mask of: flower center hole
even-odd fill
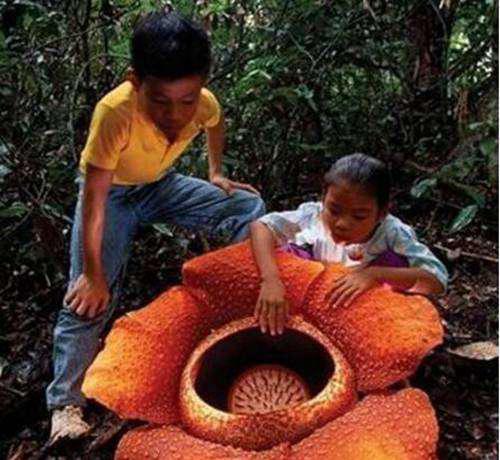
[[[222,411],[243,414],[269,412],[302,403],[314,397],[324,388],[334,371],[334,362],[324,347],[311,337],[297,330],[288,329],[280,336],[263,335],[256,326],[225,337],[207,350],[202,358],[195,386],[196,392],[208,404]]]

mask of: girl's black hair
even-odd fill
[[[361,153],[355,153],[341,158],[334,163],[328,172],[324,175],[324,186],[325,190],[331,185],[337,184],[339,181],[344,180],[352,184],[360,185],[376,197],[377,204],[381,209],[388,205],[390,199],[391,183],[391,178],[390,173],[385,163],[371,156]]]
[[[206,79],[209,73],[211,62],[211,48],[209,39],[202,27],[174,11],[159,11],[149,13],[140,19],[134,28],[131,44],[132,65],[136,73],[141,79],[149,75],[171,81],[188,76],[199,75]]]

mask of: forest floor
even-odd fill
[[[396,213],[413,226],[449,268],[451,279],[449,292],[437,302],[446,333],[444,343],[427,357],[411,380],[411,384],[422,389],[430,396],[438,417],[440,429],[439,459],[498,459],[498,359],[464,358],[449,351],[462,345],[480,341],[498,342],[498,264],[494,262],[498,255],[497,222],[475,221],[459,234],[444,234],[439,222],[449,221],[455,211],[446,204],[414,199],[410,205],[397,207]],[[63,282],[39,292],[10,293],[11,301],[4,299],[0,307],[8,329],[0,338],[0,378],[0,457],[12,460],[44,458],[53,459],[110,459],[122,434],[131,426],[131,422],[122,423],[101,406],[90,405],[87,418],[96,427],[88,440],[64,446],[55,453],[45,447],[49,431],[49,414],[45,408],[44,391],[51,377],[52,330],[63,293]],[[146,228],[136,243],[121,304],[130,309],[139,308],[168,287],[179,282],[183,255],[169,248],[168,237]],[[202,253],[198,238],[190,239],[187,257]],[[119,316],[126,310],[122,307],[115,314]],[[158,256],[159,247],[167,248]],[[397,199],[401,203],[407,197]],[[282,208],[290,203],[281,203]]]

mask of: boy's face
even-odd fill
[[[338,243],[343,242],[347,244],[364,242],[370,238],[376,226],[387,214],[387,209],[380,209],[378,205],[375,197],[368,193],[364,188],[346,181],[341,181],[337,184],[329,186],[323,200],[323,206],[324,210],[323,215],[324,221],[331,232],[334,241]]]
[[[195,114],[204,80],[200,75],[193,75],[176,80],[168,81],[152,76],[147,76],[141,80],[135,77],[132,81],[138,92],[139,102],[141,107],[149,118],[155,123],[158,128],[166,134],[169,139],[175,139],[180,131],[191,121]]]

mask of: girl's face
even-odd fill
[[[370,238],[377,225],[387,214],[387,208],[381,209],[378,205],[375,197],[370,194],[361,186],[342,180],[338,184],[330,185],[328,188],[323,200],[323,218],[324,222],[330,231],[333,238],[336,243],[344,243],[348,244],[365,242]]]

